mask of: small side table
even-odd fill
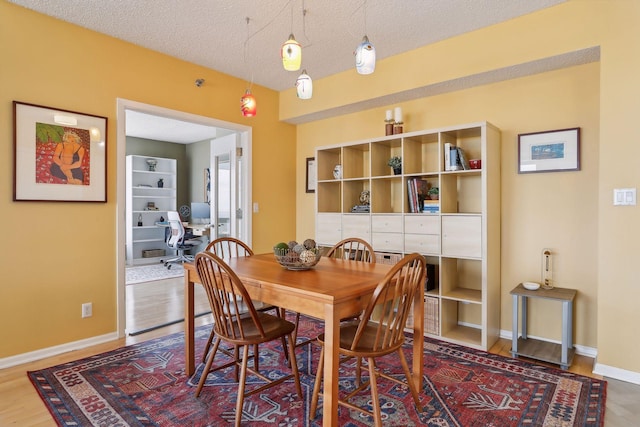
[[[560,365],[562,369],[566,369],[571,365],[575,352],[572,335],[573,325],[573,303],[577,290],[564,288],[540,289],[533,291],[525,289],[521,283],[511,291],[513,305],[512,332],[512,346],[511,353],[513,357],[522,356]],[[528,298],[540,298],[558,301],[562,303],[562,337],[561,344],[552,343],[527,337],[527,306]],[[518,319],[519,309],[519,297],[522,301],[521,337],[519,337]]]

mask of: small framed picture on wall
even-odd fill
[[[561,171],[575,171],[580,170],[580,128],[570,128],[557,130],[522,134],[518,134],[518,173],[554,172]]]
[[[316,164],[315,157],[306,158],[306,193],[315,193],[317,180],[316,169]]]

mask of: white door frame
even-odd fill
[[[117,98],[116,171],[116,227],[117,245],[116,249],[117,285],[117,333],[119,338],[125,337],[126,333],[125,328],[126,324],[125,275],[126,253],[125,243],[126,175],[126,110],[131,110],[162,117],[235,131],[239,134],[243,148],[246,152],[246,166],[243,172],[247,195],[243,208],[247,214],[245,222],[247,229],[247,241],[251,246],[252,232],[250,209],[252,205],[252,191],[251,184],[252,158],[251,154],[252,142],[252,128],[247,126],[212,118],[179,111],[125,99]]]

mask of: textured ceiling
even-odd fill
[[[299,72],[287,72],[282,68],[279,50],[291,31],[303,46],[303,66],[314,80],[354,68],[353,51],[366,33],[376,49],[378,60],[560,3],[564,0],[269,0],[7,0],[12,3],[178,58],[232,75],[278,91],[293,87]]]
[[[293,87],[299,72],[287,72],[282,67],[279,52],[280,47],[292,31],[303,46],[303,66],[314,80],[351,69],[355,74],[353,52],[366,32],[376,49],[378,60],[387,57],[562,3],[567,0],[239,0],[6,0],[14,4],[190,62],[222,72],[279,91]],[[291,119],[289,123],[298,124],[365,109],[395,104],[414,99],[599,60],[600,50],[595,47],[487,72],[391,95]],[[126,135],[150,139],[182,143],[196,142],[222,135],[230,131],[127,110]]]

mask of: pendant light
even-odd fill
[[[254,117],[257,113],[257,105],[256,100],[251,91],[251,86],[253,82],[253,74],[252,72],[251,82],[245,92],[240,101],[242,115],[245,117]],[[246,16],[247,32],[247,36],[246,40],[244,44],[244,60],[245,66],[247,63],[247,47],[249,39],[249,26],[250,18]]]
[[[281,51],[281,55],[284,69],[288,71],[296,71],[300,69],[302,56],[302,50],[301,46],[295,39],[293,33],[291,33],[288,39],[282,46]]]
[[[257,113],[257,105],[256,100],[252,93],[251,93],[250,89],[246,89],[245,93],[241,99],[241,111],[244,117],[254,117]]]
[[[355,58],[356,68],[358,73],[364,75],[370,74],[374,72],[376,63],[376,54],[374,46],[370,42],[367,36],[365,35],[361,43],[357,47],[355,53]]]
[[[291,8],[291,31],[288,39],[283,44],[281,48],[281,56],[284,69],[288,71],[296,71],[300,69],[302,57],[302,47],[295,39],[293,32],[293,5]]]
[[[361,42],[357,47],[354,53],[355,57],[356,69],[359,74],[365,75],[373,73],[375,69],[376,57],[375,49],[369,40],[366,34],[367,24],[367,9],[366,0],[363,4],[364,16],[364,24],[365,34]]]
[[[307,73],[306,69],[304,69],[296,81],[296,85],[297,95],[300,99],[311,99],[313,90],[313,83],[311,77]]]

